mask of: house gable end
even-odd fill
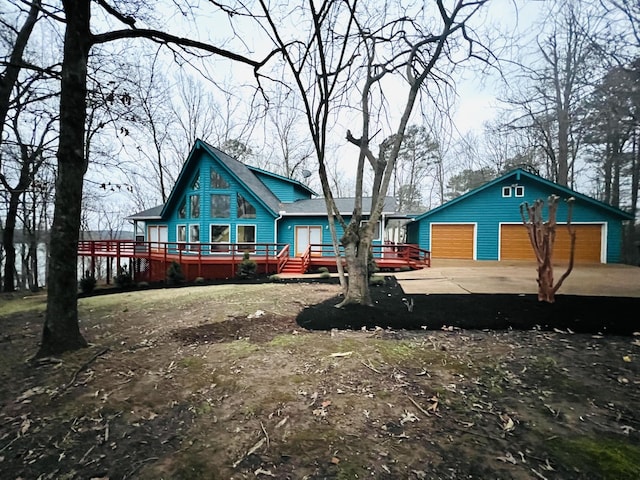
[[[516,185],[520,182],[525,182],[531,185],[537,184],[536,192],[538,196],[532,197],[525,188],[523,197],[513,197],[518,206],[525,201],[531,203],[540,197],[544,199],[553,192],[562,198],[573,197],[582,204],[586,204],[590,207],[604,210],[608,215],[619,219],[628,220],[634,218],[628,213],[587,196],[528,172],[522,169],[516,169],[460,196],[415,218],[414,221],[419,221],[426,218],[438,217],[441,211],[446,210],[449,214],[456,205],[463,203],[475,203],[488,192],[502,197],[501,189],[506,186]]]

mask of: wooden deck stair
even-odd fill
[[[301,257],[290,257],[282,269],[282,273],[287,273],[300,274],[305,273],[303,270],[303,261]]]

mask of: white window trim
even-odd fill
[[[381,241],[382,229],[381,221],[380,220],[376,222],[378,226],[378,236],[374,238],[372,238],[372,241]],[[369,223],[369,221],[367,220],[362,220],[360,224],[361,227],[365,226],[364,225]]]
[[[209,243],[213,245],[223,243],[231,243],[231,224],[227,223],[210,223],[209,226]],[[229,232],[229,241],[227,242],[214,242],[212,238],[211,232],[211,228],[212,226],[216,226],[227,227]],[[224,251],[216,251],[212,250],[211,253],[214,254],[228,254],[229,250],[228,249]]]
[[[191,244],[197,244],[201,243],[201,240],[200,240],[202,232],[200,230],[201,225],[198,223],[193,223],[188,225],[188,243]],[[197,241],[193,241],[191,237],[191,227],[194,227],[192,226],[197,226],[199,230],[198,240]]]
[[[523,186],[517,185],[519,186],[515,186],[515,197],[524,197],[525,193],[525,187]]]
[[[252,224],[238,223],[240,224],[236,224],[235,241],[236,239],[235,244],[237,245],[241,244],[246,245],[250,244],[254,245],[253,252],[255,252],[255,245],[257,241],[257,226],[256,224]],[[241,243],[238,239],[239,235],[238,235],[240,226],[241,227],[253,227],[254,229],[254,240],[253,242],[249,242],[243,241]]]
[[[507,198],[512,196],[512,188],[509,186],[505,186],[507,187],[502,187],[502,197]]]
[[[187,224],[177,224],[176,227],[176,249],[179,250],[186,251],[186,243],[188,243],[189,227]],[[185,231],[185,240],[179,240],[179,233],[180,227],[184,227]]]

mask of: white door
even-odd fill
[[[151,251],[156,252],[163,251],[168,240],[168,226],[148,226],[148,238],[150,245]]]
[[[295,226],[295,256],[302,256],[308,248],[309,244],[322,244],[322,226]],[[321,251],[319,250],[311,253],[314,255],[321,255]]]

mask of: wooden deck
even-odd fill
[[[302,273],[317,271],[321,266],[336,271],[336,263],[333,245],[319,244],[310,245],[306,252],[300,257],[291,257],[289,244],[229,244],[157,242],[122,240],[94,240],[78,242],[78,255],[85,263],[86,270],[95,276],[96,262],[104,261],[107,279],[114,277],[122,268],[131,273],[135,282],[156,282],[165,281],[168,268],[174,261],[180,265],[186,281],[193,281],[198,278],[207,279],[222,279],[233,278],[237,275],[239,264],[245,259],[245,252],[249,253],[249,258],[257,264],[257,274]],[[430,252],[408,244],[373,245],[372,250],[377,267],[383,270],[418,269],[430,266]]]

